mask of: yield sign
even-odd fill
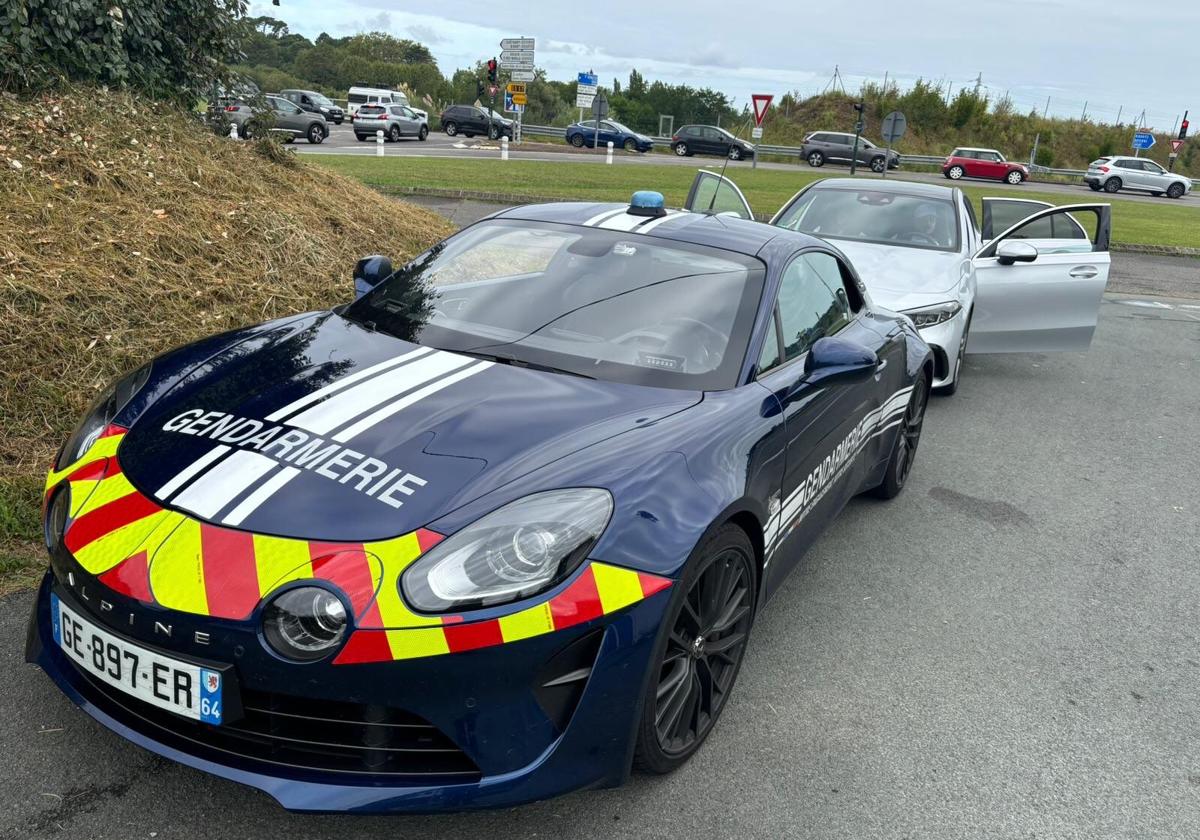
[[[761,126],[767,110],[773,99],[773,95],[765,94],[753,94],[752,99],[755,121],[757,126]]]
[[[1178,139],[1172,139],[1171,141],[1172,151],[1177,152],[1184,144],[1186,140]]]

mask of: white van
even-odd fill
[[[396,104],[408,107],[424,119],[429,119],[426,111],[411,106],[407,97],[403,92],[382,88],[359,86],[351,86],[348,92],[348,109],[352,115],[357,112],[359,106],[366,104]]]

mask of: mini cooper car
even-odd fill
[[[1106,204],[1053,205],[1028,199],[982,198],[980,222],[971,202],[958,187],[900,181],[863,182],[855,179],[836,178],[817,181],[803,188],[775,213],[772,224],[832,241],[851,262],[877,303],[910,316],[935,356],[933,387],[937,393],[952,395],[959,387],[966,353],[1082,351],[1090,346],[1110,268],[1111,207]],[[733,182],[713,172],[701,172],[693,187],[688,206],[712,207],[743,218],[753,218],[748,202]]]
[[[1016,186],[1029,179],[1030,173],[1029,167],[1017,162],[1009,161],[999,151],[991,149],[960,147],[952,151],[943,162],[941,166],[944,176],[952,180],[959,180],[965,177],[999,180]]]
[[[670,772],[696,752],[719,718],[739,672],[756,615],[831,518],[857,493],[891,498],[903,489],[917,450],[933,368],[931,353],[908,318],[877,307],[840,251],[814,237],[755,222],[663,209],[661,195],[640,193],[631,205],[570,203],[512,208],[462,230],[397,270],[383,257],[366,258],[356,268],[356,301],[215,336],[163,355],[110,387],[63,446],[46,482],[45,534],[51,560],[31,619],[27,652],[82,709],[127,739],[187,765],[264,790],[290,810],[423,811],[508,805],[625,780],[633,765],[654,773]]]

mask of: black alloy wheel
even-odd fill
[[[1172,199],[1179,199],[1185,194],[1185,188],[1183,184],[1176,182],[1169,186],[1166,192],[1167,196]]]
[[[886,166],[884,157],[879,156],[871,158],[870,167],[873,172],[880,173],[884,172]]]
[[[914,385],[913,391],[898,429],[892,453],[886,468],[883,480],[873,491],[878,498],[891,499],[898,495],[903,489],[913,464],[920,439],[929,393],[929,382],[923,369]]]
[[[650,679],[639,729],[636,762],[641,769],[654,773],[668,773],[687,761],[699,748],[713,728],[731,692],[743,660],[753,619],[756,592],[753,548],[743,529],[730,523],[711,536],[699,551],[699,558],[678,585],[686,588],[676,597],[663,622],[669,627],[665,640],[660,640],[658,658]]]
[[[570,139],[570,144],[577,148],[582,148],[585,141],[583,135],[576,133]]]
[[[1104,191],[1111,194],[1119,192],[1123,184],[1120,178],[1114,177],[1108,179],[1103,186]]]

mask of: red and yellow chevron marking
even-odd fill
[[[592,561],[564,591],[547,602],[494,619],[470,623],[461,616],[426,616],[411,612],[400,595],[397,583],[404,569],[443,538],[425,529],[383,541],[359,543],[332,543],[268,536],[212,525],[162,507],[139,493],[124,476],[115,453],[126,430],[113,426],[76,463],[47,477],[46,494],[65,479],[72,492],[71,518],[64,537],[65,545],[83,568],[116,593],[181,612],[237,620],[248,619],[262,599],[281,586],[299,580],[326,580],[340,589],[351,602],[357,628],[335,660],[335,664],[390,661],[453,653],[518,641],[586,622],[625,608],[670,586],[671,580]]]

